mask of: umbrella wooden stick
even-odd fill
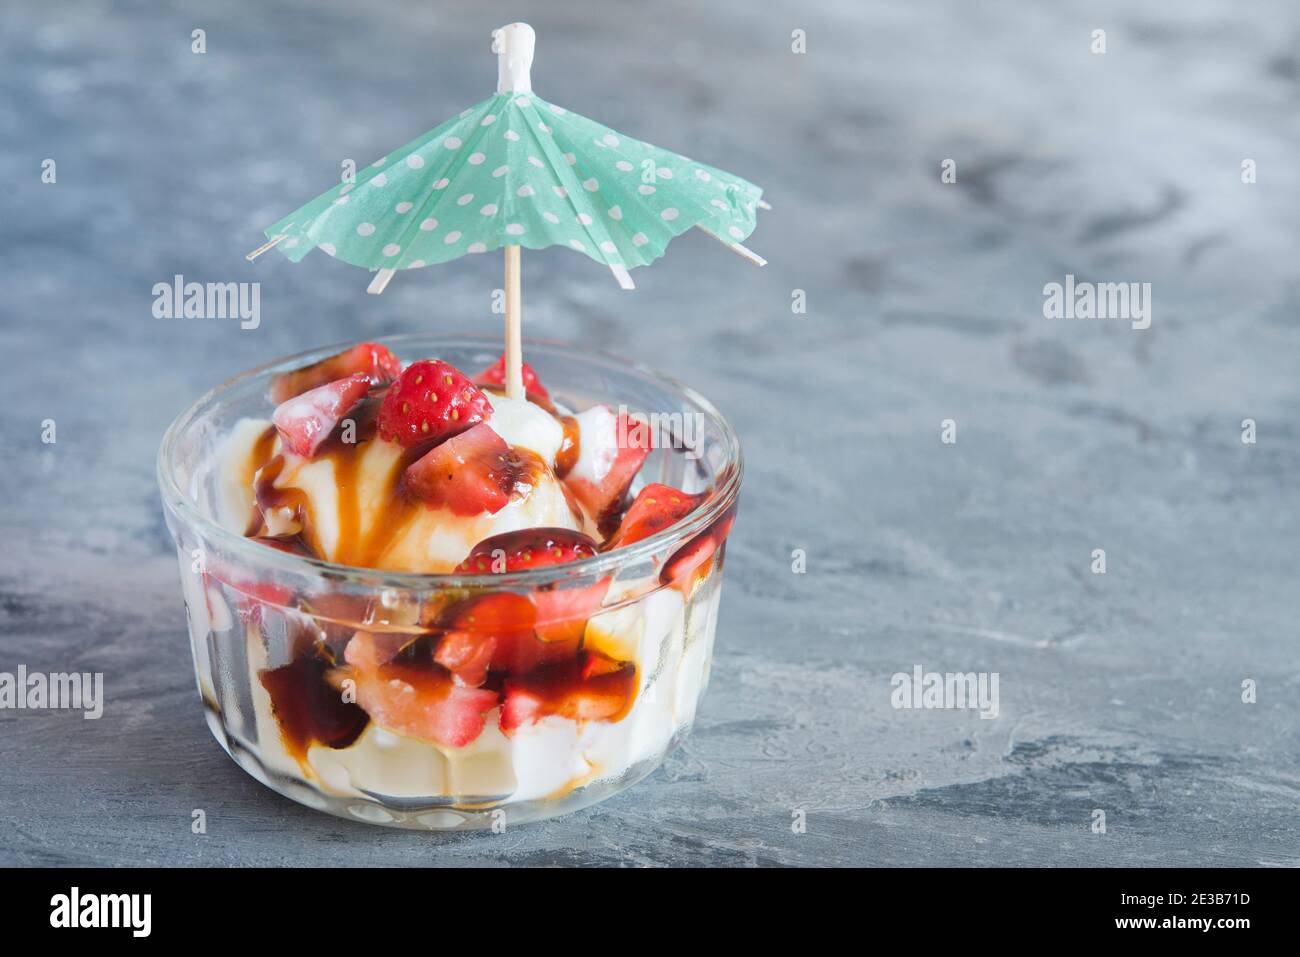
[[[525,395],[522,376],[522,330],[521,271],[520,245],[506,243],[504,251],[505,305],[505,384],[507,396],[513,399],[523,399]],[[530,72],[535,46],[535,32],[527,24],[515,22],[493,32],[493,51],[498,54],[498,93],[528,94],[532,92]]]
[[[737,254],[756,265],[764,267],[768,261],[741,244],[725,239],[702,226],[697,226],[701,231],[714,238]]]
[[[522,337],[521,268],[520,245],[508,244],[504,247],[505,299],[505,384],[508,397],[518,399],[524,398],[522,371]]]

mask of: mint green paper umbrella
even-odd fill
[[[506,288],[506,387],[511,396],[522,396],[519,249],[559,246],[575,250],[607,266],[624,289],[634,288],[628,268],[651,263],[663,254],[671,239],[692,227],[700,228],[759,266],[766,262],[741,244],[754,229],[762,192],[757,186],[724,171],[634,139],[541,99],[532,92],[530,78],[535,36],[529,25],[515,22],[493,33],[493,48],[499,57],[498,93],[378,160],[351,181],[329,190],[267,229],[268,242],[247,256],[250,260],[274,246],[296,263],[314,248],[351,264],[378,271],[368,290],[380,294],[398,270],[413,269],[504,247]]]

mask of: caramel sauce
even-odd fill
[[[375,438],[377,431],[377,416],[382,399],[372,394],[361,401],[323,443],[314,460],[329,460],[333,468],[336,490],[338,536],[336,561],[351,565],[349,553],[355,546],[365,544],[360,541],[361,518],[360,491],[358,484],[360,453],[364,446]]]
[[[294,533],[314,554],[322,554],[319,540],[315,533],[311,515],[310,502],[303,491],[292,488],[278,488],[275,483],[282,473],[286,464],[284,454],[277,454],[257,470],[254,485],[255,500],[258,513],[258,529],[255,537],[269,536],[271,532],[263,517],[267,511],[285,509],[290,512],[292,522],[296,527]]]
[[[241,472],[243,479],[242,487],[246,489],[251,488],[255,490],[259,472],[268,461],[271,455],[277,435],[277,431],[274,425],[270,425],[262,433],[251,447],[247,458],[243,464]],[[264,528],[262,507],[255,497],[245,532],[246,537],[258,537]]]
[[[277,436],[277,431],[274,424],[266,428],[258,438],[252,447],[248,458],[244,464],[243,473],[243,488],[252,488],[255,479],[257,470],[269,459]]]
[[[332,466],[336,490],[338,541],[332,561],[362,567],[376,567],[386,551],[418,512],[418,504],[400,491],[400,474],[427,449],[408,449],[395,464],[385,483],[391,491],[383,520],[374,524],[367,534],[362,535],[362,506],[359,476],[362,453],[369,443],[378,440],[376,419],[382,399],[383,391],[374,391],[343,420],[352,426],[333,430],[312,460],[328,460]],[[300,489],[276,486],[287,464],[283,453],[270,457],[276,432],[273,426],[256,443],[244,468],[255,490],[256,512],[246,534],[250,537],[264,536],[269,532],[262,515],[270,509],[288,509],[298,529],[297,537],[312,556],[325,556],[308,496]]]
[[[397,680],[411,686],[419,691],[435,692],[452,682],[452,673],[434,661],[433,656],[439,636],[434,634],[420,636],[403,647],[388,661],[378,666],[377,673],[383,681]]]
[[[309,748],[315,744],[337,749],[347,747],[356,741],[369,722],[369,715],[357,705],[343,701],[341,693],[329,683],[327,675],[332,665],[313,653],[298,656],[287,665],[261,672],[259,678],[269,696],[285,748],[300,763],[305,761]]]
[[[555,460],[555,474],[558,479],[562,479],[570,473],[577,463],[580,456],[580,427],[576,418],[572,416],[562,416],[558,419],[563,429],[563,440]]]
[[[620,525],[624,514],[629,504],[628,500],[629,496],[625,494],[621,500],[614,501],[597,519],[597,528],[602,541],[607,541],[614,535]]]
[[[540,477],[548,470],[546,464],[540,456],[530,450],[521,448],[512,448],[502,459],[500,473],[497,477],[501,488],[509,494],[525,496],[538,485]]]
[[[616,660],[597,651],[583,651],[571,659],[542,666],[519,678],[510,678],[510,689],[526,694],[533,700],[535,717],[557,716],[576,721],[596,720],[616,722],[628,715],[635,698],[638,684],[636,663]]]

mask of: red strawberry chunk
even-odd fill
[[[404,484],[408,491],[431,507],[447,507],[456,515],[468,517],[488,512],[494,514],[505,506],[514,492],[529,486],[541,463],[535,455],[513,449],[487,424],[480,423],[434,447],[404,471]]]
[[[584,533],[564,528],[539,527],[516,530],[488,537],[477,544],[457,570],[467,574],[505,573],[569,562],[597,555],[597,543]]]
[[[290,606],[294,597],[294,592],[289,587],[267,579],[261,580],[250,578],[247,572],[225,560],[212,557],[208,562],[208,574],[246,598],[259,603],[267,603],[279,606]],[[264,537],[254,538],[254,540],[286,552],[301,554],[306,554],[296,550],[293,545],[284,540]]]
[[[666,562],[660,573],[660,581],[689,593],[696,583],[709,572],[713,555],[725,542],[735,520],[735,507],[734,505],[707,529],[673,553]]]
[[[477,738],[484,726],[486,713],[496,706],[499,694],[492,690],[465,687],[455,682],[449,672],[437,666],[412,664],[396,660],[388,661],[370,633],[358,632],[347,646],[345,657],[356,683],[357,702],[378,725],[397,734],[428,740],[450,747],[463,747]]]
[[[470,687],[479,687],[485,682],[498,642],[497,636],[480,634],[470,631],[454,631],[446,634],[440,641],[433,659],[452,673],[458,683]]]
[[[512,689],[508,686],[499,717],[499,727],[508,737],[521,727],[532,724],[545,715],[543,699],[524,687],[516,687]]]
[[[617,531],[607,544],[609,549],[627,545],[651,536],[671,526],[689,514],[707,498],[707,493],[690,494],[663,484],[653,483],[642,488],[625,514]]]
[[[475,574],[506,573],[569,562],[595,556],[598,550],[596,542],[587,535],[570,529],[541,527],[514,531],[491,536],[475,546],[457,571]],[[588,619],[600,608],[609,585],[609,578],[589,585],[569,587],[558,585],[533,591],[530,596],[537,612],[534,626],[539,640],[550,643],[581,641]]]
[[[600,610],[611,581],[609,576],[589,585],[572,587],[554,586],[548,589],[537,589],[530,596],[537,610],[535,629],[538,638],[544,642],[557,643],[580,641],[584,636],[588,620]]]
[[[506,358],[504,352],[496,363],[476,375],[473,380],[474,384],[482,386],[492,386],[504,388],[506,375],[505,368]],[[526,396],[539,398],[549,402],[549,394],[538,378],[535,372],[527,362],[522,362],[522,379]]]
[[[489,671],[517,675],[526,674],[545,664],[573,657],[578,651],[579,639],[564,643],[547,643],[535,634],[536,609],[526,596],[509,592],[497,592],[470,599],[452,613],[453,626],[440,641],[433,659],[453,673],[460,683],[470,686],[483,685]]]
[[[499,669],[510,662],[514,645],[523,641],[534,641],[533,628],[535,610],[524,596],[502,591],[472,598],[451,612],[452,629],[441,639],[434,655],[435,661],[454,673],[460,682],[469,686],[480,686],[494,665]]]
[[[294,591],[287,586],[272,582],[245,582],[231,584],[232,588],[251,599],[254,605],[240,607],[241,617],[247,614],[252,615],[257,611],[257,606],[267,604],[277,607],[290,607],[294,597]]]
[[[384,398],[378,417],[378,429],[382,438],[397,441],[407,449],[455,435],[486,419],[494,411],[487,397],[456,368],[441,360],[425,359],[412,363],[389,389]]]
[[[290,608],[294,606],[295,593],[286,586],[268,581],[264,582],[231,580],[218,572],[214,571],[205,577],[209,584],[213,581],[219,581],[226,585],[237,594],[235,601],[237,613],[242,622],[262,623],[262,609],[268,605],[277,609]],[[208,593],[209,614],[213,609],[213,595]]]
[[[530,675],[506,680],[500,715],[500,729],[508,735],[545,717],[554,715],[576,721],[616,721],[625,716],[633,701],[637,686],[637,671],[634,663],[617,661],[597,652],[584,652],[574,658],[540,668]]]
[[[617,414],[606,406],[596,406],[576,416],[579,426],[579,454],[577,462],[563,480],[589,514],[598,520],[606,517],[621,505],[631,484],[653,446],[651,431],[647,424],[623,414]]]
[[[377,343],[363,343],[303,368],[280,374],[272,383],[270,393],[273,401],[280,403],[321,385],[354,375],[366,375],[373,385],[385,384],[397,378],[401,371],[400,361],[389,349]]]
[[[262,607],[268,605],[278,608],[294,608],[296,595],[292,589],[275,581],[251,579],[243,572],[223,559],[214,558],[210,558],[204,576],[206,583],[210,585],[213,581],[220,582],[236,593],[235,604],[240,619],[245,622],[260,622],[262,618]],[[273,539],[257,539],[287,552],[292,550],[291,546],[283,545]],[[212,611],[212,601],[209,595],[209,611]]]
[[[367,393],[371,384],[365,375],[357,374],[315,388],[287,400],[277,407],[271,418],[279,433],[285,448],[298,455],[311,459],[339,422],[345,417]]]

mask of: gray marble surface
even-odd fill
[[[1300,865],[1297,625],[1300,243],[1300,15],[1292,3],[1079,4],[912,2],[714,3],[149,3],[7,4],[0,36],[0,400],[0,669],[104,671],[108,704],[98,722],[65,712],[0,711],[0,863],[15,864]],[[643,139],[685,151],[764,184],[773,207],[750,242],[772,262],[758,271],[701,236],[685,236],[625,294],[586,260],[557,251],[530,257],[525,274],[528,331],[547,338],[582,339],[669,370],[710,396],[735,422],[749,457],[741,517],[730,543],[713,678],[693,736],[645,783],[587,812],[493,836],[398,833],[317,815],[269,792],[239,770],[208,735],[194,687],[176,570],[153,479],[154,450],[168,422],[207,387],[266,358],[333,341],[411,330],[493,330],[497,257],[430,269],[370,298],[364,273],[325,258],[242,260],[264,226],[325,187],[348,156],[363,162],[488,94],[495,80],[488,30],[518,17],[539,29],[535,85],[547,97]],[[262,326],[152,319],[151,286],[178,273],[199,281],[261,280]],[[1152,283],[1152,327],[1043,318],[1043,285],[1065,278]],[[891,708],[890,677],[914,667],[1000,674],[1000,716]],[[192,809],[207,811],[208,834],[190,834]],[[190,53],[192,29],[207,30],[207,54]],[[40,183],[42,159],[57,160],[57,184]],[[807,315],[791,314],[792,289],[806,290]],[[791,53],[791,30],[807,31],[807,54]],[[43,419],[57,421],[57,444],[40,443]],[[1106,549],[1107,574],[1090,572],[1093,549]],[[957,443],[940,442],[941,420],[956,420]],[[1242,444],[1242,419],[1257,421],[1258,442]],[[806,550],[807,574],[791,573],[792,550]],[[1258,703],[1241,702],[1242,680],[1257,682]],[[1088,51],[1096,28],[1106,30],[1107,53]],[[940,183],[940,163],[952,158],[958,182]],[[1093,809],[1106,810],[1106,834],[1091,833]],[[1245,158],[1256,160],[1258,182],[1241,183]]]

